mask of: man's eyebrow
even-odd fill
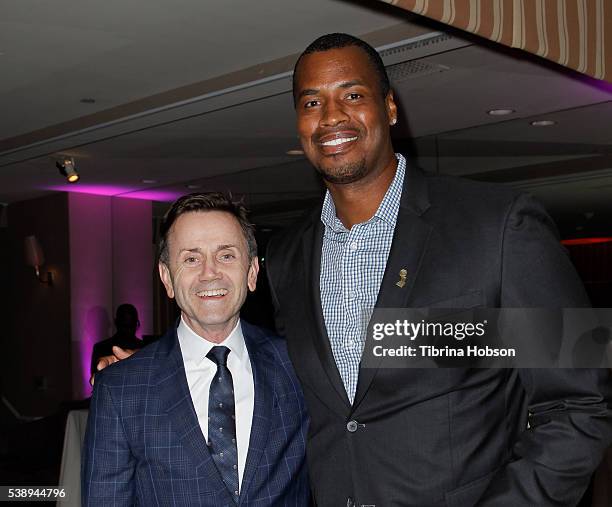
[[[217,250],[218,251],[231,248],[237,248],[237,245],[233,244],[220,244],[222,245],[218,245]]]
[[[201,253],[201,249],[197,247],[195,248],[184,248],[180,250],[180,253],[186,252],[193,253]]]
[[[364,85],[363,81],[359,80],[360,79],[356,79],[350,81],[344,82],[339,85],[339,88],[349,88],[353,86],[355,86]]]
[[[320,92],[318,91],[320,90],[309,88],[311,89],[305,89],[303,90],[299,93],[297,98],[299,99],[305,96],[308,96],[315,95]]]
[[[349,88],[353,86],[357,86],[364,85],[364,81],[357,79],[348,81],[339,84],[338,87],[344,89]],[[297,97],[299,99],[305,96],[310,96],[318,94],[320,90],[312,88],[302,90]]]

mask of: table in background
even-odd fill
[[[59,486],[67,491],[69,495],[68,499],[58,501],[57,505],[64,507],[81,507],[81,489],[80,485],[81,481],[80,475],[81,465],[81,451],[86,429],[88,410],[73,410],[68,413],[64,440],[60,473]]]

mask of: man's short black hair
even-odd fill
[[[235,217],[240,225],[247,245],[249,258],[252,259],[257,256],[257,247],[253,225],[249,222],[246,209],[241,203],[233,201],[230,196],[219,192],[205,192],[203,193],[194,193],[181,197],[175,201],[165,215],[160,226],[160,237],[158,247],[158,255],[159,261],[167,265],[169,261],[168,244],[168,236],[173,224],[183,214],[190,212],[223,211],[228,213]]]
[[[361,48],[366,54],[378,77],[380,90],[384,99],[387,95],[390,89],[390,83],[383,61],[379,54],[374,48],[364,41],[351,35],[342,33],[332,33],[321,36],[311,43],[301,54],[294,67],[293,78],[293,89],[294,105],[296,102],[296,80],[298,67],[302,59],[305,55],[353,46]]]
[[[140,325],[137,309],[133,304],[125,303],[118,306],[116,312],[115,321],[115,325],[117,329],[128,330],[136,330]]]

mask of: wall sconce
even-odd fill
[[[46,272],[42,277],[40,273],[40,267],[45,263],[44,254],[40,244],[34,235],[25,237],[24,246],[26,265],[30,266],[35,268],[36,276],[40,283],[46,284],[50,286],[53,285],[53,278],[51,272]]]

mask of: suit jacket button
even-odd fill
[[[352,433],[356,432],[358,428],[358,424],[357,421],[353,420],[352,420],[348,422],[346,426],[347,430]]]

